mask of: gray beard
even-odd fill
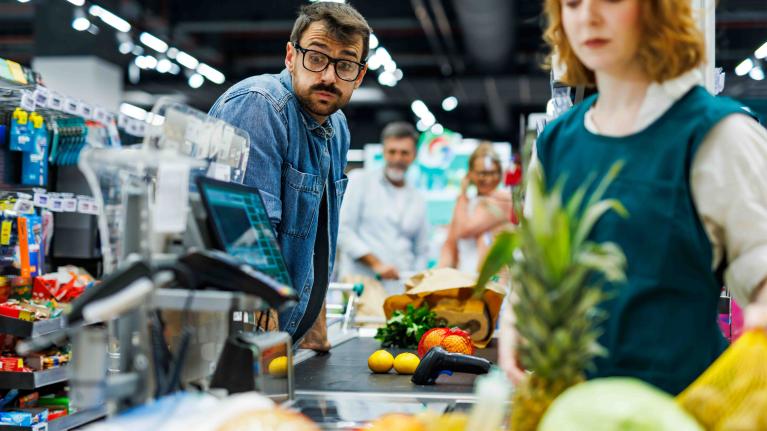
[[[390,181],[395,182],[404,182],[406,175],[406,170],[397,169],[395,168],[391,168],[387,167],[384,171],[385,175]]]

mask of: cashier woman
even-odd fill
[[[250,138],[250,151],[244,182],[259,189],[274,227],[294,287],[300,295],[298,305],[279,314],[279,329],[289,332],[295,341],[301,340],[317,320],[322,327],[321,313],[335,254],[339,212],[348,180],[344,174],[350,142],[350,137],[346,119],[340,109],[348,103],[354,90],[360,86],[367,69],[365,62],[368,55],[370,29],[366,21],[352,6],[343,3],[317,2],[302,7],[286,46],[285,69],[277,75],[263,75],[247,78],[226,91],[211,108],[210,114],[246,131]],[[324,328],[318,328],[313,332],[324,333]]]
[[[717,305],[722,283],[714,273],[722,265],[725,283],[738,303],[744,306],[747,327],[767,327],[767,132],[733,100],[711,96],[704,88],[699,68],[706,62],[703,38],[695,23],[690,1],[664,0],[545,0],[545,12],[549,23],[544,37],[566,71],[563,80],[570,85],[593,85],[599,91],[548,125],[538,139],[533,165],[542,167],[549,184],[566,174],[565,200],[593,173],[600,179],[617,160],[626,164],[606,195],[619,199],[631,214],[627,219],[608,214],[597,224],[590,238],[597,241],[615,241],[628,257],[627,282],[616,289],[616,296],[604,306],[609,315],[600,341],[610,355],[599,359],[592,377],[627,376],[639,378],[675,395],[685,388],[715,360],[727,345],[717,325]],[[513,316],[506,316],[501,363],[515,381],[522,375],[513,352],[515,334],[509,330]]]

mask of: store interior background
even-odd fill
[[[79,0],[3,0],[0,4],[0,56],[32,66],[41,73],[48,87],[66,94],[76,94],[84,100],[118,112],[123,102],[149,111],[158,98],[166,95],[205,111],[228,86],[250,75],[277,72],[283,68],[285,45],[298,7],[305,2],[290,0],[237,1],[139,0],[104,0],[77,6]],[[410,106],[414,100],[422,100],[440,125],[471,138],[507,141],[516,145],[520,135],[520,118],[532,112],[541,112],[550,96],[549,75],[540,68],[545,50],[541,33],[541,1],[475,0],[361,0],[352,2],[368,20],[380,44],[387,50],[403,77],[391,87],[391,76],[380,78],[383,68],[370,72],[345,111],[348,116],[354,150],[377,140],[382,126],[391,120],[419,121]],[[767,83],[753,78],[763,78],[767,65],[762,60],[759,70],[737,77],[734,69],[767,41],[767,3],[763,0],[721,0],[716,15],[716,64],[727,72],[724,94],[743,100],[756,110],[767,114]],[[221,72],[225,80],[220,85],[205,78],[199,89],[190,87],[191,70],[183,66],[171,68],[179,74],[158,72],[163,55],[140,43],[139,34],[146,31]],[[92,4],[99,5],[131,23],[130,33],[119,32],[88,12]],[[89,19],[90,27],[82,32],[72,28],[77,17]],[[442,109],[442,102],[451,95],[459,100],[452,112]],[[156,60],[138,59],[136,45]]]

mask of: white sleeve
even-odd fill
[[[417,271],[421,271],[426,269],[428,265],[429,253],[429,240],[430,226],[427,215],[427,211],[425,198],[423,198],[419,193],[419,197],[421,200],[419,207],[420,226],[414,240],[413,252],[415,257],[414,269]]]
[[[523,172],[523,174],[528,180],[526,186],[524,202],[523,215],[525,218],[529,218],[531,216],[532,206],[532,193],[530,193],[530,184],[529,179],[531,178],[531,174],[536,170],[541,169],[540,163],[537,156],[537,145],[533,144],[530,161],[529,163],[527,172]]]
[[[714,266],[718,265],[725,249],[727,254],[728,267],[725,273],[725,281],[737,301],[742,305],[748,304],[753,291],[767,276],[767,131],[747,115],[735,114],[727,117],[718,123],[707,135],[696,154],[691,171],[691,189],[696,206],[714,250]]]
[[[366,176],[361,170],[360,172],[351,172],[349,175],[349,181],[340,212],[338,243],[340,250],[354,260],[356,260],[366,255],[371,253],[371,249],[360,238],[357,232],[362,209],[362,199],[364,191]]]

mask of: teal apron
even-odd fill
[[[695,87],[645,130],[629,136],[617,138],[595,135],[584,127],[585,115],[596,99],[596,94],[573,108],[546,128],[537,141],[537,153],[550,186],[562,175],[568,176],[563,197],[567,198],[594,172],[598,182],[616,161],[625,160],[625,166],[604,197],[618,198],[631,214],[626,220],[610,212],[595,225],[590,239],[597,242],[612,241],[620,245],[627,257],[627,283],[607,287],[615,295],[602,306],[608,314],[600,342],[609,352],[609,356],[596,360],[596,371],[588,377],[627,376],[639,378],[673,394],[679,393],[707,368],[727,346],[719,329],[717,308],[721,285],[712,271],[712,248],[693,202],[689,182],[691,167],[696,151],[707,134],[722,118],[735,113],[744,113],[740,105],[728,99],[713,97],[701,87]]]

